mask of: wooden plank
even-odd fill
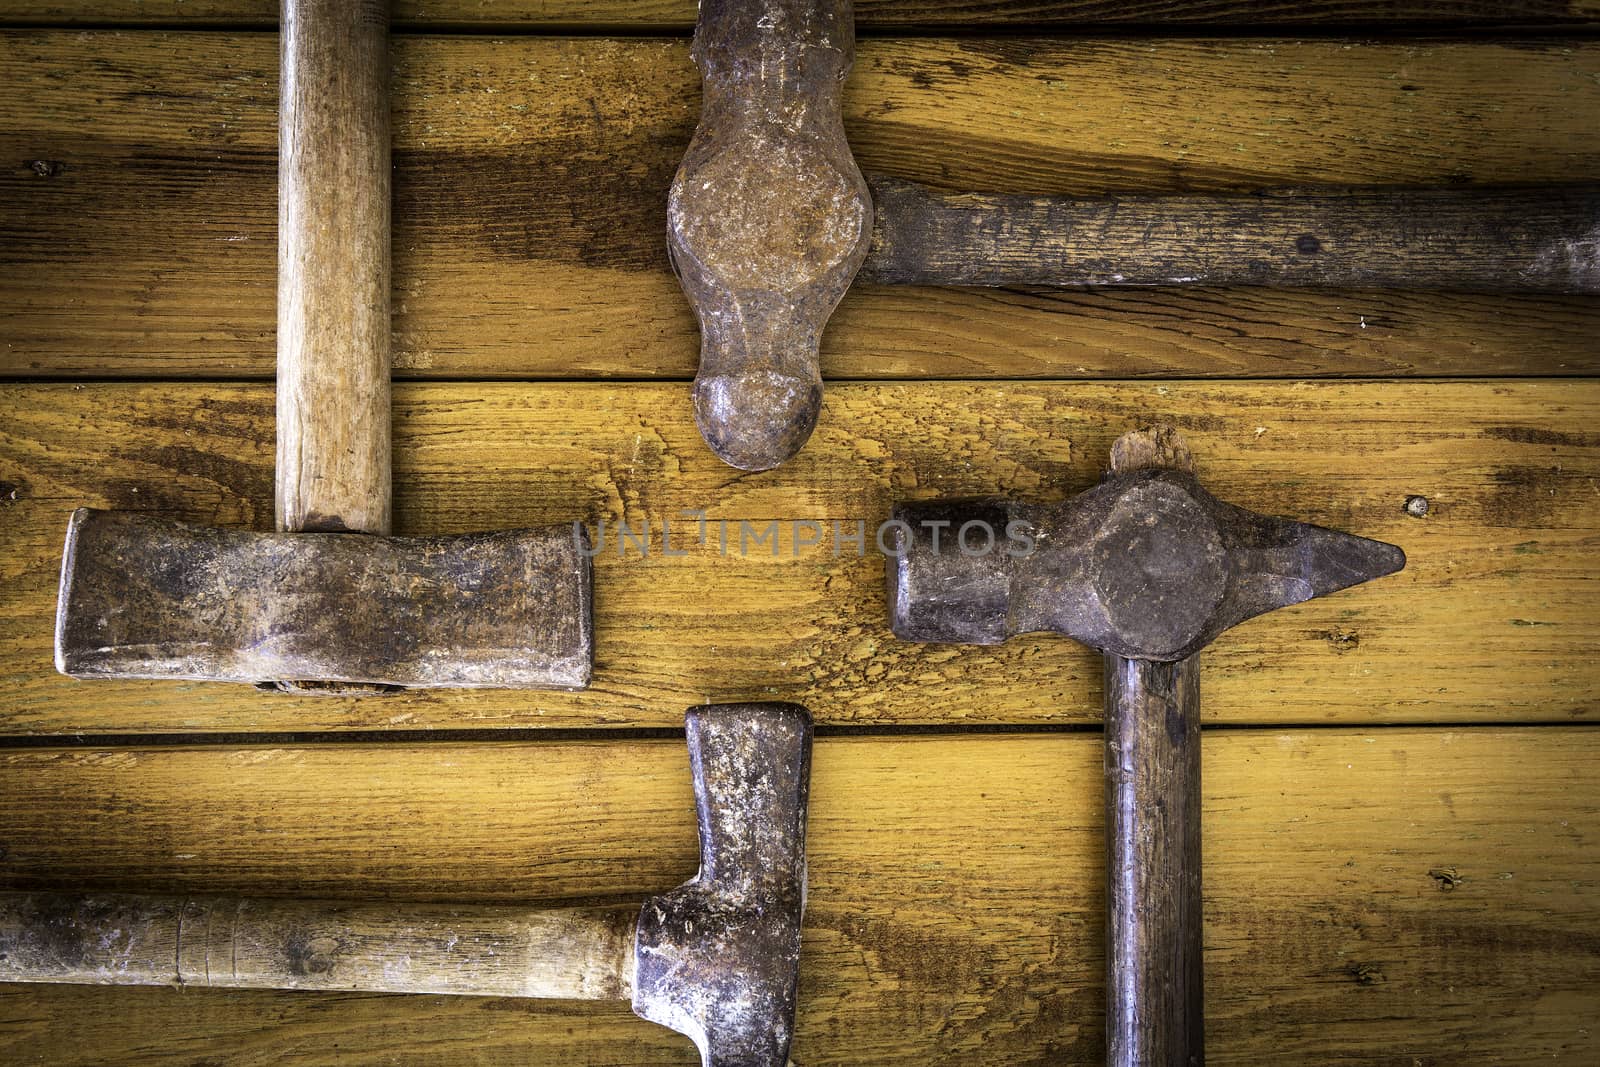
[[[1226,26],[1378,26],[1448,28],[1490,25],[1571,26],[1593,23],[1599,10],[1591,0],[1317,0],[1313,3],[1267,4],[1245,0],[1147,0],[1138,3],[1086,0],[1044,4],[1026,0],[856,0],[857,24],[864,31],[910,27],[1141,27],[1171,25]],[[455,27],[485,31],[527,28],[566,29],[594,28],[686,32],[694,25],[694,0],[400,0],[393,6],[396,23],[420,28]],[[10,0],[0,22],[87,22],[171,26],[199,23],[267,27],[277,23],[277,3],[268,0]]]
[[[1230,731],[1206,736],[1204,838],[1208,1038],[1212,1062],[1592,1062],[1600,1052],[1600,949],[1597,945],[1600,734],[1587,728],[1287,732]],[[586,901],[627,908],[693,874],[695,842],[686,756],[677,741],[617,743],[7,751],[0,755],[0,876],[10,887],[264,893],[417,900]],[[810,875],[795,1059],[808,1064],[1102,1063],[1103,860],[1099,737],[1037,736],[820,739],[816,746],[809,840]],[[135,1064],[176,1062],[394,1064],[693,1063],[688,1041],[632,1018],[621,1004],[18,985],[0,988],[0,1053],[7,1062]]]
[[[1600,683],[1591,652],[1600,644],[1600,585],[1591,566],[1600,537],[1600,381],[1449,383],[867,383],[831,385],[817,436],[782,470],[752,476],[721,465],[696,435],[686,384],[409,384],[395,390],[396,533],[438,534],[580,519],[609,526],[596,566],[596,671],[589,693],[443,692],[378,699],[293,698],[230,685],[74,681],[54,674],[49,646],[66,515],[77,505],[146,510],[201,523],[255,527],[271,523],[272,397],[265,384],[19,385],[0,390],[0,516],[0,730],[8,733],[338,730],[399,727],[673,725],[685,706],[705,700],[794,699],[809,705],[823,723],[1087,723],[1100,717],[1100,658],[1067,640],[1039,635],[984,649],[898,643],[887,630],[881,557],[832,536],[883,521],[893,501],[990,494],[1054,500],[1094,485],[1117,434],[1158,418],[1184,428],[1204,480],[1222,499],[1400,544],[1411,558],[1404,573],[1241,625],[1204,654],[1204,704],[1209,722],[1563,721],[1597,713]],[[701,547],[690,508],[730,523],[729,555],[722,556],[715,525]],[[649,559],[617,537],[621,521],[652,532]],[[821,543],[795,551],[793,526],[800,519],[820,524]],[[740,519],[757,535],[779,522],[780,544],[741,543]],[[663,521],[688,557],[662,556]],[[1413,493],[1430,501],[1426,519],[1405,513]]]
[[[1574,40],[1400,44],[1259,40],[970,39],[867,40],[847,93],[847,127],[863,167],[945,188],[1090,195],[1110,191],[1225,191],[1283,184],[1591,181],[1600,164],[1591,118],[1600,108],[1600,44]],[[689,377],[698,356],[698,333],[665,257],[665,191],[695,123],[698,86],[684,41],[439,37],[395,41],[395,361],[398,375],[433,378]],[[0,46],[0,77],[11,90],[0,197],[0,375],[269,377],[273,358],[276,42],[269,34],[11,33]],[[1185,290],[1043,293],[861,287],[847,296],[824,343],[824,370],[831,378],[1528,374],[1595,372],[1595,300],[1458,294]]]

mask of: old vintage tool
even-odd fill
[[[607,907],[544,909],[521,907],[0,891],[0,981],[460,994],[575,999],[630,999],[637,1015],[690,1036],[708,1067],[783,1067],[792,1037],[806,874],[805,839],[812,729],[809,713],[797,704],[708,705],[687,712],[687,734],[699,825],[702,865],[695,879],[645,902],[635,915]]]
[[[1060,632],[1101,650],[1105,657],[1105,757],[1108,859],[1107,988],[1107,1063],[1114,1065],[1189,1065],[1203,1061],[1201,933],[1199,651],[1225,630],[1251,617],[1401,570],[1406,560],[1398,547],[1310,525],[1258,515],[1219,501],[1195,481],[1189,451],[1176,430],[1164,428],[1127,434],[1113,446],[1110,478],[1074,499],[1058,504],[932,502],[901,506],[894,511],[897,556],[888,567],[888,602],[895,635],[915,641],[994,645],[1017,633]]]
[[[841,91],[855,51],[851,0],[702,0],[692,54],[704,77],[701,120],[669,193],[668,237],[673,263],[700,323],[703,347],[694,392],[696,420],[709,446],[731,466],[767,470],[799,451],[814,428],[823,395],[817,349],[827,320],[856,275],[880,283],[992,286],[1291,285],[1600,292],[1600,187],[1289,190],[1234,196],[1147,196],[1077,199],[939,194],[890,177],[862,178],[841,125]]]
[[[592,659],[591,564],[566,526],[433,538],[392,538],[390,532],[390,163],[386,3],[377,0],[283,0],[280,126],[276,533],[208,529],[141,514],[79,509],[69,523],[58,608],[55,655],[59,671],[74,676],[252,681],[301,692],[372,692],[394,687],[584,687]]]

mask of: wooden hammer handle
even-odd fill
[[[1201,746],[1198,654],[1172,663],[1136,660],[1105,654],[1105,771],[1107,827],[1107,1064],[1111,1067],[1187,1067],[1204,1063],[1201,862]],[[1192,456],[1178,432],[1165,427],[1128,433],[1113,445],[1111,467],[1116,472],[1168,467],[1192,473]]]
[[[279,531],[344,530],[384,534],[390,530],[390,135],[388,85],[388,6],[386,0],[282,0],[280,128],[276,510]]]
[[[633,994],[635,913],[614,909],[534,909],[494,906],[253,899],[245,898],[4,892],[0,894],[0,981],[82,984],[185,985],[272,989],[301,989],[625,1000]]]
[[[1247,285],[1565,293],[1600,293],[1600,186],[1285,189],[1258,195],[1159,195],[1065,198],[938,193],[910,182],[880,177],[871,180],[876,206],[873,249],[860,277],[879,283],[930,285],[1103,287],[1114,286]]]

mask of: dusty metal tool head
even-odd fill
[[[565,526],[443,538],[391,538],[390,173],[387,2],[284,0],[281,21],[276,513],[277,534],[208,529],[143,515],[79,510],[69,522],[55,632],[57,669],[74,676],[244,681],[306,693],[370,693],[410,687],[584,687],[590,675],[590,560]]]
[[[1593,248],[1600,188],[1592,185],[1463,189],[1285,189],[1256,194],[1074,198],[942,193],[882,174],[863,181],[843,131],[840,91],[854,55],[852,0],[701,0],[692,54],[704,77],[700,123],[668,194],[668,245],[676,272],[701,325],[702,349],[694,390],[695,417],[705,441],[724,462],[752,472],[776,467],[802,448],[817,422],[822,396],[818,345],[828,319],[855,277],[879,284],[1087,287],[1103,286],[1248,285],[1564,292],[1600,292]]]
[[[888,562],[888,592],[892,629],[901,638],[925,642],[994,644],[1020,632],[1054,631],[1127,659],[1173,661],[1192,655],[1229,628],[1251,617],[1399,571],[1406,561],[1399,547],[1312,525],[1263,516],[1220,501],[1203,489],[1192,475],[1178,470],[1141,469],[1112,475],[1096,487],[1060,504],[1032,505],[1004,501],[942,502],[898,506],[894,512],[897,557]]]
[[[704,91],[699,126],[669,192],[668,241],[674,267],[701,324],[702,353],[694,390],[695,418],[706,441],[721,459],[740,469],[765,471],[799,451],[814,429],[823,396],[818,353],[822,329],[867,255],[872,229],[872,200],[844,135],[839,96],[855,50],[850,2],[803,0],[702,0],[692,54],[703,73]]]
[[[793,1029],[806,877],[805,840],[812,730],[810,714],[798,704],[764,703],[699,707],[688,711],[687,730],[700,833],[701,868],[694,880],[644,903],[637,926],[634,1010],[640,1016],[690,1036],[700,1050],[704,1067],[782,1067],[786,1062]]]
[[[182,679],[267,683],[302,692],[342,692],[344,686],[583,688],[588,682],[592,657],[591,563],[571,529],[550,527],[448,537],[411,538],[349,533],[262,533],[197,526],[141,514],[78,509],[69,521],[56,622],[56,668],[71,677]]]

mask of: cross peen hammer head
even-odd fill
[[[686,726],[699,823],[702,868],[692,881],[644,903],[637,926],[634,1010],[640,1016],[690,1036],[700,1050],[704,1067],[783,1067],[787,1060],[794,1019],[806,877],[805,838],[813,723],[806,709],[792,703],[712,705],[689,710]]]
[[[1257,514],[1217,500],[1185,470],[1151,468],[1122,471],[1067,502],[1035,506],[1007,501],[945,502],[898,506],[894,511],[895,554],[887,570],[892,631],[904,640],[992,645],[1021,632],[1054,631],[1127,659],[1174,661],[1193,655],[1227,629],[1249,618],[1399,571],[1406,559],[1397,546],[1315,526]]]
[[[140,514],[78,509],[69,522],[58,604],[55,657],[58,670],[73,677],[181,679],[268,683],[296,691],[357,692],[360,686],[582,688],[588,682],[592,657],[591,564],[574,529],[549,527],[446,537],[410,538],[351,533],[263,533],[202,527]]]

